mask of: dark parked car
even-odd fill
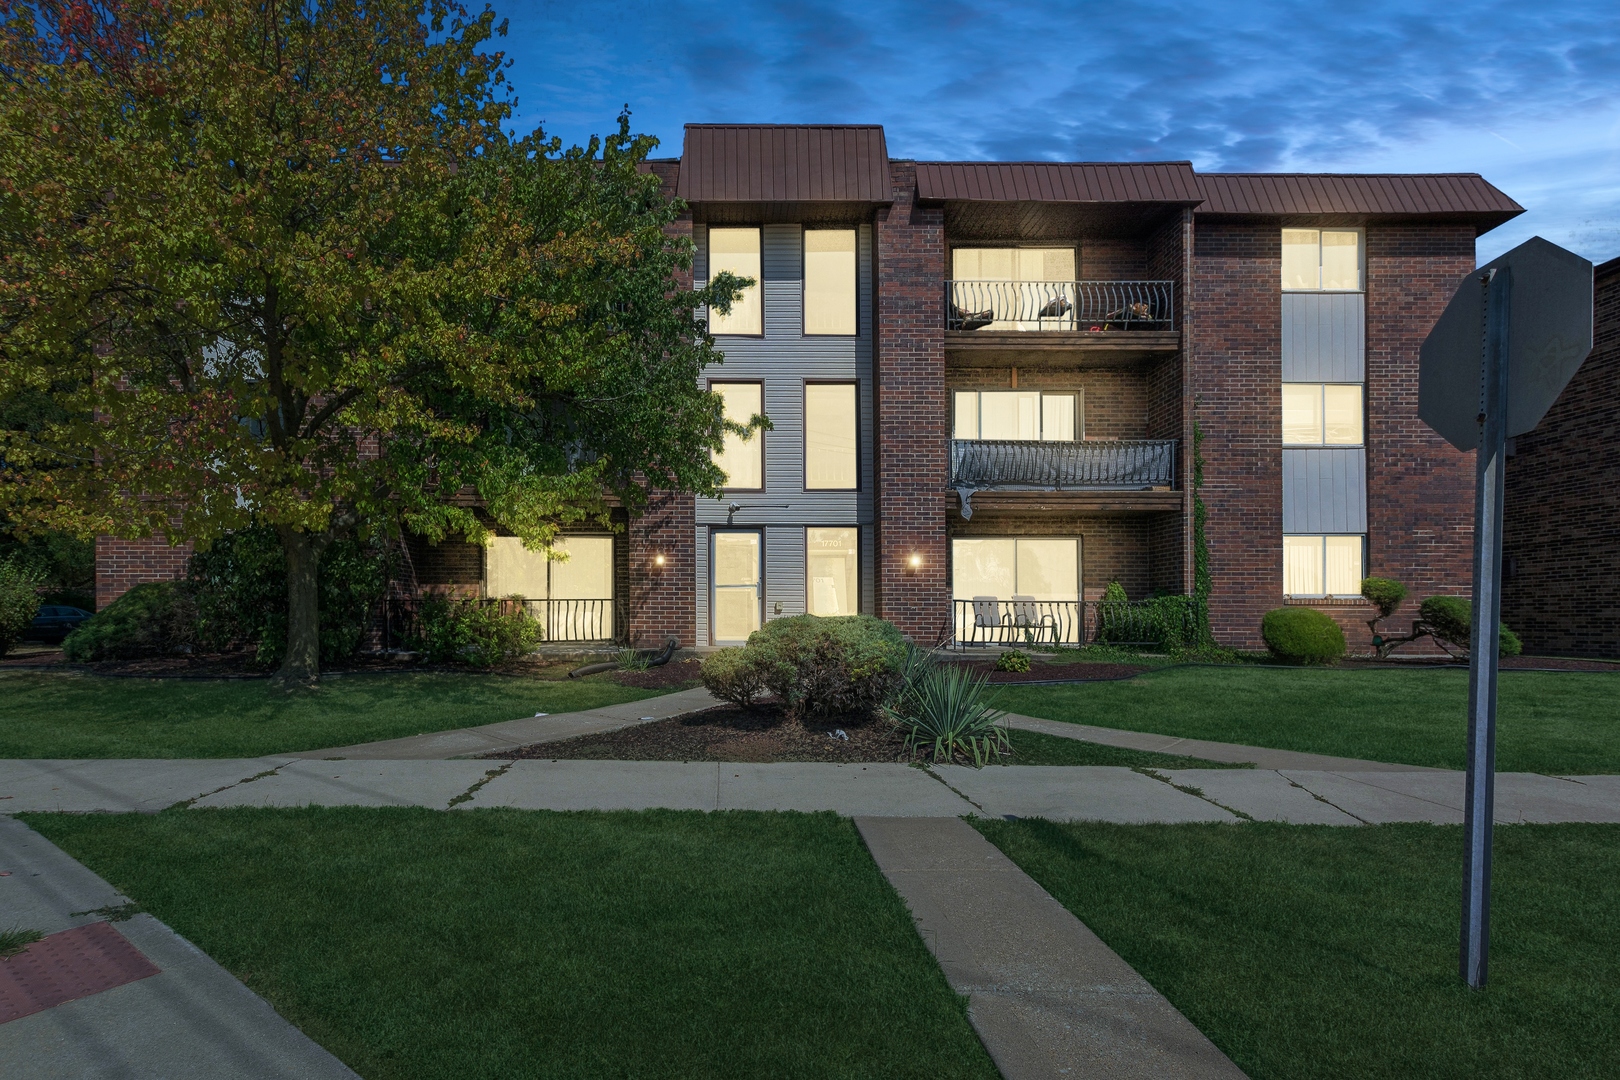
[[[55,643],[59,643],[81,623],[91,617],[91,613],[75,607],[60,605],[43,605],[33,620],[26,636],[31,640]]]

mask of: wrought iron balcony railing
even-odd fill
[[[537,623],[540,641],[547,643],[603,643],[618,640],[623,622],[614,599],[537,599],[470,597],[448,599],[452,605],[497,609],[506,615],[518,610]],[[382,602],[383,647],[411,647],[425,631],[420,620],[421,609],[430,597],[391,597]]]
[[[971,518],[971,493],[992,488],[1046,490],[1174,487],[1175,479],[1176,440],[1063,441],[952,440],[951,445],[951,485],[961,497],[963,518]]]
[[[998,597],[982,596],[954,600],[954,642],[959,648],[980,645],[1082,645],[1098,643],[1145,646],[1174,646],[1194,639],[1197,633],[1199,608],[1192,597],[1166,597],[1135,601],[1068,601],[1038,600],[1031,596]]]
[[[946,282],[946,329],[952,331],[1069,331],[1174,330],[1174,289],[1172,281],[1021,281],[953,280]]]

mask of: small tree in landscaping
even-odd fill
[[[13,559],[0,560],[0,656],[4,656],[20,640],[37,614],[40,604],[37,588],[41,578],[37,572]]]

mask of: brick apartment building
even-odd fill
[[[704,375],[735,418],[766,412],[773,430],[728,444],[721,461],[733,485],[717,499],[667,495],[616,534],[568,537],[569,561],[549,564],[504,536],[490,547],[409,545],[412,584],[543,601],[553,635],[730,644],[778,615],[873,612],[923,642],[1020,638],[1026,626],[1064,642],[1092,640],[1099,600],[1116,580],[1132,600],[1194,589],[1196,502],[1206,509],[1211,626],[1223,644],[1257,646],[1262,613],[1285,603],[1321,606],[1345,624],[1353,646],[1369,640],[1358,586],[1366,574],[1400,578],[1414,597],[1469,592],[1473,459],[1450,448],[1417,418],[1417,350],[1461,276],[1475,267],[1475,238],[1523,210],[1478,175],[1197,174],[1189,163],[924,162],[891,159],[879,126],[688,125],[681,157],[649,165],[689,207],[678,228],[696,244],[695,282],[725,268],[758,282],[713,329],[726,361]],[[98,603],[129,587],[149,556],[156,576],[173,576],[169,551],[104,541],[98,547]],[[1196,429],[1203,484],[1193,485]]]
[[[1620,659],[1620,258],[1594,268],[1594,341],[1592,351],[1537,428],[1511,442],[1505,470],[1503,620],[1521,636],[1529,653]]]

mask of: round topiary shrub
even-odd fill
[[[1469,649],[1471,640],[1471,601],[1462,597],[1436,596],[1425,599],[1420,607],[1420,617],[1423,623],[1436,638],[1462,649]],[[1515,656],[1522,654],[1522,641],[1503,623],[1499,623],[1498,647],[1500,655]]]
[[[196,611],[189,595],[175,582],[156,582],[136,585],[76,629],[64,640],[63,649],[67,659],[77,662],[119,659],[165,654],[187,649],[194,641]]]
[[[766,685],[794,715],[869,714],[894,695],[900,686],[906,654],[906,641],[894,625],[869,615],[826,617],[807,615],[772,620],[751,636],[744,650],[761,665]]]
[[[1262,636],[1273,655],[1285,662],[1303,664],[1334,664],[1345,655],[1346,645],[1342,629],[1329,615],[1311,607],[1285,607],[1270,611],[1263,617]]]
[[[1375,577],[1368,577],[1361,584],[1361,595],[1379,611],[1381,618],[1387,618],[1391,616],[1407,595],[1407,588],[1397,580]]]
[[[751,708],[756,698],[766,695],[765,671],[757,650],[751,655],[746,648],[726,648],[713,653],[704,658],[699,668],[699,678],[705,688],[716,698],[743,708]]]

